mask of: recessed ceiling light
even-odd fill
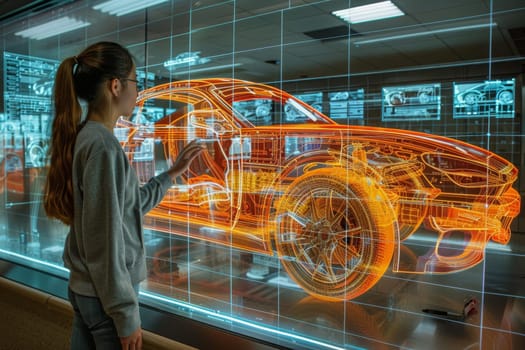
[[[93,5],[93,9],[102,11],[111,15],[121,16],[130,13],[149,7],[162,3],[169,1],[167,0],[152,0],[148,1],[140,0],[109,0],[111,1],[106,1],[94,6]]]
[[[332,14],[352,24],[389,18],[401,16],[405,14],[391,1],[384,1],[376,3],[335,11],[333,11]]]
[[[26,38],[38,40],[47,38],[88,26],[90,25],[90,23],[79,20],[67,16],[44,23],[40,25],[34,26],[25,30],[19,31],[14,34]]]

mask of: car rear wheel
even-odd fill
[[[293,280],[310,294],[322,299],[331,300],[346,300],[355,298],[370,289],[381,277],[389,265],[392,257],[395,243],[395,219],[386,194],[372,181],[356,174],[349,173],[343,169],[326,168],[310,171],[296,179],[289,187],[279,205],[276,220],[276,246],[284,268]]]

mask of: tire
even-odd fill
[[[406,102],[406,98],[403,92],[396,92],[387,96],[388,101],[389,105],[393,106],[397,106],[404,105]]]
[[[483,100],[483,96],[481,93],[477,92],[468,92],[463,95],[463,100],[465,104],[470,105],[474,105],[478,104]]]
[[[33,167],[41,167],[45,166],[46,159],[46,155],[45,146],[42,140],[38,142],[35,142],[29,145],[28,148],[28,153],[30,161]]]
[[[420,104],[425,105],[423,104],[428,104],[432,101],[431,96],[428,92],[422,92],[418,94],[419,105]]]
[[[514,95],[512,91],[508,90],[503,90],[499,92],[498,93],[496,98],[499,103],[503,105],[509,105],[513,103],[514,101]]]
[[[390,264],[395,244],[396,228],[394,215],[384,191],[368,179],[343,169],[325,168],[308,172],[296,179],[289,187],[279,205],[276,220],[276,247],[284,268],[292,279],[308,293],[321,299],[335,301],[353,299],[370,289],[382,276]]]

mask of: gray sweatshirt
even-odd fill
[[[159,174],[141,188],[136,174],[116,137],[99,122],[88,121],[78,134],[75,146],[73,165],[74,209],[74,219],[66,240],[63,259],[66,267],[70,269],[70,277],[69,286],[75,293],[86,296],[95,296],[100,299],[105,311],[114,321],[119,337],[128,336],[140,326],[140,320],[137,296],[133,287],[146,278],[146,269],[142,225],[143,215],[159,203],[171,185],[173,180],[165,173]]]

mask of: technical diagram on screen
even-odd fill
[[[515,79],[507,80],[494,80],[481,82],[463,83],[454,83],[454,101],[453,118],[459,118],[495,117],[497,118],[514,118],[515,112]]]
[[[401,86],[383,87],[382,92],[382,121],[425,120],[440,120],[441,107],[440,103],[441,99],[441,85],[437,83],[433,84],[411,85]]]
[[[354,90],[334,92],[328,93],[329,100],[330,116],[333,119],[363,119],[364,115],[364,88]]]
[[[337,120],[342,119],[363,119],[364,115],[365,95],[365,89],[361,88],[356,90],[332,92],[328,93],[329,104],[330,108],[330,117]]]
[[[39,190],[34,184],[40,170],[46,165],[46,157],[49,141],[49,124],[51,112],[52,94],[54,77],[59,61],[32,56],[3,52],[4,113],[2,119],[1,136],[3,140],[4,156],[1,160],[2,174],[1,192],[5,194],[6,203],[10,205],[32,203]]]

